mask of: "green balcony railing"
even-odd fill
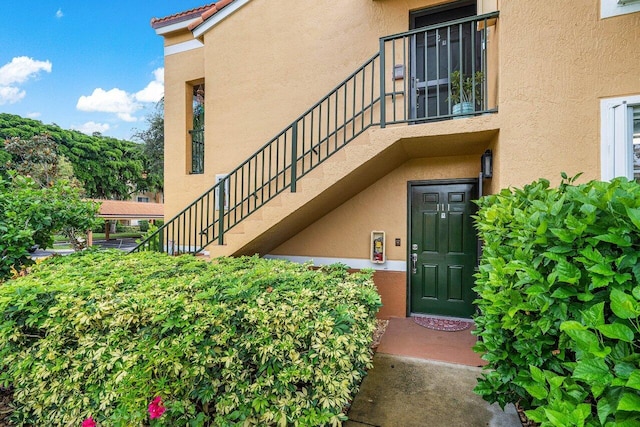
[[[204,173],[204,127],[199,129],[194,129],[189,131],[191,138],[191,174],[200,174]]]
[[[370,127],[448,119],[458,115],[453,103],[456,86],[471,86],[470,96],[461,96],[472,106],[460,114],[479,114],[497,110],[488,103],[487,80],[490,71],[487,66],[487,33],[490,21],[499,15],[494,13],[414,30],[380,39],[380,50],[318,102],[301,115],[247,159],[136,247],[133,251],[150,250],[172,253],[198,253],[211,243],[224,244],[224,237],[227,232],[283,191],[296,192],[298,181]],[[204,147],[193,142],[193,153],[201,154],[202,162],[193,164],[194,171],[203,169]],[[192,141],[203,141],[192,131]]]
[[[380,39],[380,60],[382,72],[380,76],[380,91],[386,95],[381,99],[380,126],[403,123],[417,123],[454,118],[463,115],[473,115],[497,111],[495,97],[490,94],[488,82],[497,80],[495,73],[488,65],[492,57],[497,60],[496,52],[488,48],[493,26],[499,13],[495,12],[421,28],[399,34],[384,37]]]

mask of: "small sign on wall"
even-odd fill
[[[385,231],[371,231],[371,244],[370,248],[371,254],[371,262],[380,264],[386,262],[385,251],[385,246],[386,248],[385,239]]]

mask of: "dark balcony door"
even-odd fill
[[[409,281],[410,313],[429,314],[468,318],[474,313],[474,269],[477,264],[477,236],[474,229],[472,216],[475,212],[475,204],[471,201],[479,194],[477,181],[464,180],[447,183],[410,184],[410,246],[408,271]]]
[[[452,106],[448,99],[450,74],[455,70],[461,70],[463,74],[470,75],[476,70],[480,70],[481,60],[481,42],[473,23],[467,23],[460,25],[456,25],[419,32],[411,37],[411,80],[410,113],[412,119],[427,119],[450,114]],[[411,29],[418,29],[476,15],[476,1],[448,8],[436,7],[413,13],[409,16]]]

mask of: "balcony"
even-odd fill
[[[399,123],[421,123],[497,111],[497,71],[489,65],[497,64],[497,53],[488,48],[495,35],[497,12],[425,27],[399,34],[381,38],[379,58],[381,69],[380,92],[385,94],[380,103],[380,126]]]

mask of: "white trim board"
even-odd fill
[[[194,17],[194,18],[159,27],[155,31],[157,35],[164,35],[169,33],[183,29],[188,29],[188,26],[199,17]]]
[[[601,179],[605,181],[612,179],[617,176],[626,176],[633,167],[632,151],[628,145],[629,130],[633,119],[630,112],[629,106],[640,105],[640,95],[627,96],[601,99],[600,103],[601,121]]]
[[[164,50],[164,56],[167,56],[184,52],[200,48],[204,46],[204,44],[198,40],[195,39],[165,47]]]
[[[387,261],[383,264],[372,263],[369,259],[345,258],[317,257],[285,255],[274,255],[268,254],[263,257],[269,259],[282,259],[301,264],[304,263],[311,262],[315,266],[325,266],[338,263],[342,263],[354,269],[365,269],[365,268],[383,271],[389,271],[406,272],[406,261]]]

